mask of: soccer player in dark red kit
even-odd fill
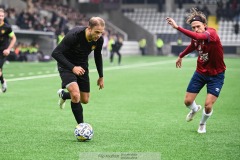
[[[4,11],[1,7],[0,10],[0,80],[2,87],[2,91],[3,93],[6,92],[7,88],[7,84],[6,81],[3,76],[3,65],[5,61],[7,56],[10,54],[10,50],[13,48],[16,41],[16,37],[13,31],[12,30],[11,26],[5,23],[4,20]]]
[[[54,50],[52,53],[52,57],[57,61],[58,69],[62,82],[62,89],[59,89],[58,94],[60,98],[59,103],[60,108],[64,107],[66,99],[71,99],[71,108],[75,118],[78,124],[83,122],[83,110],[82,103],[86,105],[89,101],[90,91],[88,63],[88,57],[91,52],[94,51],[94,57],[99,77],[97,81],[97,86],[98,84],[100,90],[104,88],[103,73],[103,66],[101,50],[102,50],[103,40],[102,34],[103,34],[105,27],[105,23],[103,19],[99,17],[92,17],[89,21],[88,27],[80,26],[76,27],[69,31],[60,43]],[[67,92],[64,91],[65,87],[69,91]]]
[[[188,14],[186,22],[191,25],[192,31],[190,31],[179,26],[176,23],[172,18],[168,17],[166,19],[167,23],[190,38],[192,38],[191,43],[183,52],[181,52],[176,62],[176,67],[181,69],[182,63],[182,58],[186,55],[190,53],[195,50],[198,52],[197,66],[195,71],[187,88],[186,94],[184,102],[187,107],[190,111],[186,118],[188,122],[192,120],[195,115],[201,108],[201,106],[196,104],[195,99],[198,94],[202,88],[206,85],[207,89],[207,94],[205,102],[205,107],[203,110],[202,117],[199,124],[198,133],[206,133],[206,122],[213,112],[213,105],[216,101],[219,95],[224,83],[225,73],[226,67],[224,62],[223,49],[220,39],[216,32],[216,30],[207,26],[207,21],[206,17],[202,12],[192,8]]]

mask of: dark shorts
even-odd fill
[[[2,70],[3,65],[6,60],[6,56],[0,55],[0,67]]]
[[[89,77],[88,70],[85,70],[85,74],[81,76],[78,76],[73,73],[73,72],[66,69],[60,68],[58,67],[59,72],[62,82],[62,87],[63,89],[66,88],[67,85],[73,82],[77,82],[78,85],[81,92],[90,92],[90,88]]]
[[[199,93],[200,91],[206,83],[207,91],[207,93],[209,93],[217,97],[219,96],[221,90],[224,83],[225,73],[223,72],[213,76],[209,76],[200,74],[197,72],[196,71],[193,75],[192,79],[191,79],[187,89],[187,92],[194,93]]]
[[[3,56],[3,50],[0,50],[0,68],[2,68],[5,61],[6,61],[7,57],[5,56]]]

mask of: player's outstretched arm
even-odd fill
[[[176,24],[175,20],[171,19],[173,18],[167,17],[166,19],[167,23],[173,27],[174,29],[178,29],[178,25]]]

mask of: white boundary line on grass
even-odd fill
[[[115,70],[124,69],[135,68],[140,67],[144,67],[157,65],[164,64],[173,63],[174,65],[175,61],[176,60],[169,60],[165,61],[153,62],[145,63],[130,65],[116,66],[112,67],[108,67],[103,69],[105,71]],[[46,78],[58,76],[60,75],[57,73],[53,74],[41,75],[34,76],[24,77],[8,79],[7,78],[7,82],[21,81],[26,80],[38,79],[42,78]],[[89,70],[90,74],[92,72],[97,72],[97,70],[95,69],[91,69]],[[183,61],[189,61],[194,59],[186,59]]]

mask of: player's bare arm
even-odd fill
[[[176,20],[171,19],[173,18],[167,17],[166,19],[168,24],[170,25],[175,29],[179,28],[178,27],[178,26],[175,21]]]

